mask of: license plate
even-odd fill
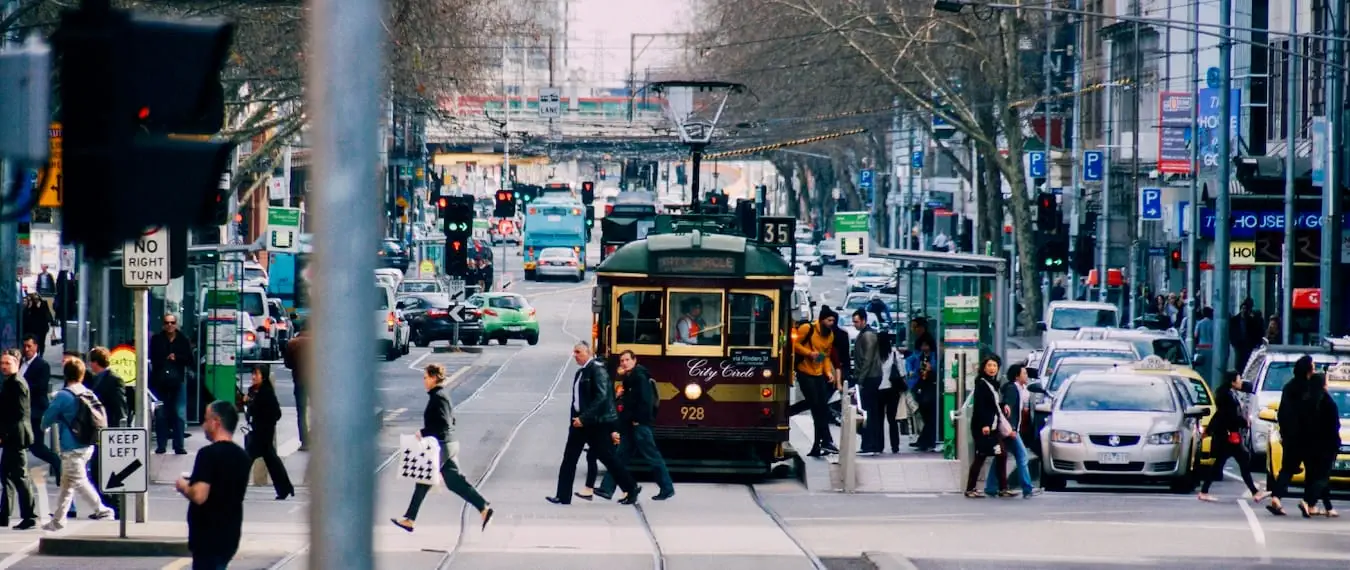
[[[549,222],[557,222],[561,221],[561,216],[557,215],[550,215],[546,217]]]
[[[509,331],[519,331],[523,330],[524,326],[508,326],[505,328]]]
[[[1129,462],[1129,455],[1126,453],[1099,453],[1099,462],[1105,464],[1124,464]]]
[[[1341,460],[1335,462],[1333,469],[1337,471],[1350,471],[1350,460]]]

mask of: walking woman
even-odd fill
[[[418,439],[425,437],[437,438],[440,450],[440,473],[448,489],[479,510],[484,530],[493,517],[494,511],[461,472],[455,460],[460,446],[454,439],[455,421],[448,391],[445,386],[446,378],[444,369],[438,364],[430,364],[425,367],[424,382],[428,395],[428,403],[424,412],[423,427],[417,435]],[[430,485],[416,484],[406,514],[400,519],[391,519],[391,523],[406,531],[412,533],[418,512],[430,489]]]
[[[1217,499],[1209,494],[1211,484],[1223,478],[1225,464],[1230,457],[1237,462],[1243,481],[1250,492],[1254,503],[1259,503],[1269,496],[1269,492],[1258,490],[1251,474],[1251,461],[1244,435],[1249,427],[1248,417],[1237,394],[1242,388],[1243,380],[1237,372],[1229,371],[1225,373],[1225,382],[1220,385],[1215,395],[1215,414],[1207,427],[1208,434],[1211,438],[1211,448],[1215,461],[1209,476],[1203,481],[1198,500],[1217,503]]]
[[[258,364],[253,368],[250,386],[244,400],[246,415],[252,430],[246,437],[245,445],[252,460],[262,459],[273,482],[277,500],[282,500],[295,495],[295,490],[290,480],[284,464],[278,455],[276,447],[276,426],[282,416],[281,408],[276,394],[275,387],[270,377],[270,365]]]
[[[1012,434],[1011,427],[1001,413],[999,399],[998,376],[1001,362],[997,356],[987,355],[982,359],[973,390],[973,402],[970,425],[975,451],[967,477],[965,494],[966,498],[984,498],[984,494],[976,490],[976,485],[979,474],[989,457],[996,457],[1006,462],[1005,451],[1001,443],[1002,439]],[[999,495],[1004,497],[1008,492],[1008,487],[1006,470],[999,470],[997,474]]]
[[[1321,515],[1333,518],[1339,516],[1330,502],[1330,482],[1331,472],[1341,445],[1339,433],[1341,426],[1341,413],[1333,397],[1328,392],[1326,375],[1314,374],[1310,379],[1304,404],[1304,418],[1306,422],[1307,453],[1305,460],[1304,498],[1299,507],[1304,518]],[[1323,501],[1325,510],[1319,510],[1316,505],[1319,499]]]

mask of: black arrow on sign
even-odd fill
[[[108,480],[105,489],[112,489],[122,487],[125,480],[142,467],[142,463],[138,458],[119,472],[113,473]]]

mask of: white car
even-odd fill
[[[373,284],[377,302],[375,313],[375,318],[377,345],[377,351],[387,360],[391,361],[409,352],[410,327],[397,308],[395,289],[378,281]]]
[[[797,225],[794,234],[794,240],[798,243],[814,243],[814,232],[810,227],[803,225]]]
[[[585,269],[580,262],[578,254],[571,248],[561,247],[551,247],[542,249],[539,253],[538,262],[535,272],[536,277],[562,277],[578,282],[582,281],[585,276]]]
[[[894,269],[882,264],[858,264],[853,270],[847,281],[847,292],[851,293],[858,292],[875,292],[893,294],[897,293],[896,286],[897,275]]]
[[[250,261],[244,263],[244,273],[243,277],[244,285],[248,287],[259,287],[264,289],[268,288],[269,278],[268,272],[259,263]]]
[[[384,283],[391,287],[397,288],[404,278],[404,273],[398,269],[392,268],[381,268],[375,270],[375,276],[377,281]]]
[[[1055,341],[1073,339],[1081,328],[1088,327],[1117,327],[1120,319],[1118,309],[1115,305],[1108,303],[1077,301],[1055,301],[1049,304],[1044,319],[1037,324],[1042,333],[1042,346],[1046,346]]]
[[[838,326],[847,333],[851,342],[856,339],[858,332],[852,322],[852,313],[859,308],[866,309],[870,303],[871,295],[866,293],[854,293],[847,296],[843,304],[839,308]],[[874,313],[868,312],[868,324],[874,328],[881,330],[892,330],[896,323],[902,323],[906,321],[906,314],[902,311],[900,298],[892,293],[880,297],[888,310],[882,316],[889,312],[890,320],[884,322],[876,317]]]
[[[818,276],[823,275],[823,262],[818,248],[814,245],[802,243],[796,243],[795,262],[799,265],[805,267],[810,274]]]
[[[839,245],[836,239],[822,240],[818,245],[818,250],[824,264],[836,264],[839,253]]]

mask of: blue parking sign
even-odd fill
[[[921,169],[924,165],[924,152],[921,150],[917,150],[912,152],[911,159],[911,167]]]
[[[1083,177],[1085,181],[1102,181],[1104,172],[1104,151],[1085,151],[1083,159]]]
[[[1140,216],[1142,220],[1159,221],[1162,219],[1161,188],[1140,188]]]
[[[1029,159],[1029,174],[1034,178],[1041,178],[1046,176],[1047,169],[1046,160],[1046,153],[1043,151],[1032,151],[1028,153]]]
[[[865,190],[871,190],[874,186],[874,171],[871,169],[862,169],[859,174],[859,188]]]

